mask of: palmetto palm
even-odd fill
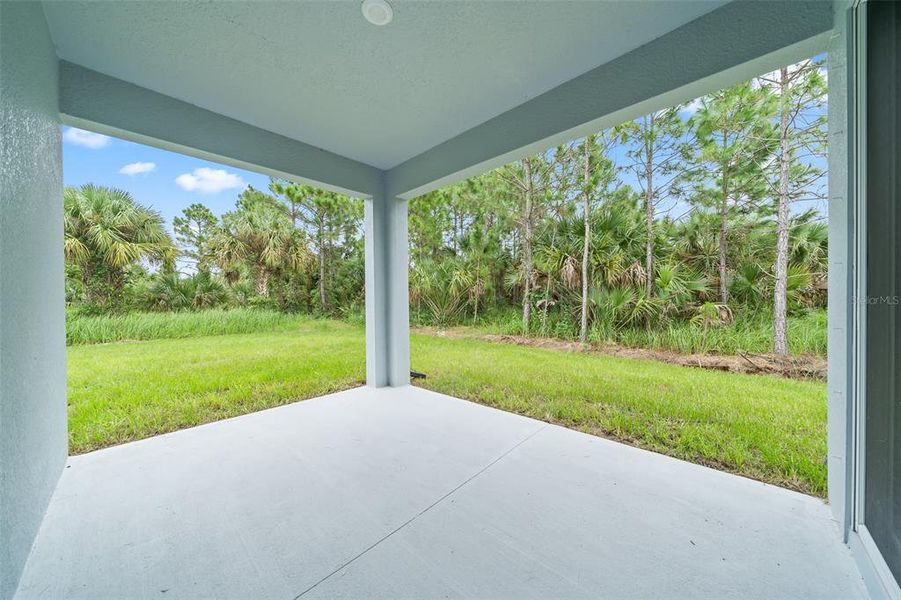
[[[675,251],[675,258],[701,272],[707,274],[715,274],[717,266],[718,248],[718,225],[715,221],[716,215],[707,212],[693,211],[685,222],[678,224],[671,234]]]
[[[630,320],[630,309],[636,298],[636,293],[632,288],[618,287],[600,287],[592,288],[589,292],[589,303],[590,319],[594,326],[599,328],[607,335],[618,329]]]
[[[817,273],[826,271],[828,259],[828,227],[822,222],[811,222],[805,214],[792,223],[790,242],[790,263],[796,265],[802,265]]]
[[[772,287],[767,279],[767,275],[759,263],[752,261],[747,261],[740,264],[736,269],[730,284],[730,292],[733,298],[750,307],[757,307],[764,301]]]
[[[566,287],[572,289],[579,287],[581,279],[580,268],[581,257],[584,235],[584,222],[582,217],[563,217],[551,226],[546,227],[541,233],[536,254],[536,261],[540,269],[555,283],[559,281]]]
[[[79,267],[88,302],[107,303],[114,293],[120,297],[124,284],[125,268],[142,260],[152,263],[173,264],[178,251],[164,226],[162,216],[157,212],[136,202],[129,193],[121,190],[88,184],[79,188],[67,187],[64,192],[64,248],[66,260]]]
[[[594,284],[602,286],[627,286],[632,285],[643,286],[645,274],[640,262],[644,255],[642,218],[635,199],[630,197],[618,197],[602,205],[596,212],[593,219],[591,240]]]
[[[143,292],[142,299],[144,307],[151,310],[172,311],[213,308],[225,302],[229,296],[225,286],[215,276],[202,271],[189,278],[182,278],[175,272],[155,274]]]
[[[456,278],[459,286],[465,289],[473,308],[473,322],[477,321],[479,306],[481,299],[489,294],[492,288],[494,267],[498,261],[499,248],[496,237],[486,232],[479,226],[472,226],[469,235],[463,242],[463,268]]]
[[[297,271],[305,268],[313,261],[303,233],[294,227],[290,219],[284,212],[264,203],[255,203],[223,216],[223,226],[212,243],[216,262],[225,272],[244,264],[248,264],[259,296],[268,296],[270,278],[288,271]]]
[[[411,279],[412,283],[411,289],[415,295],[417,303],[424,303],[429,312],[432,320],[439,327],[447,326],[465,306],[468,289],[472,284],[471,277],[458,259],[447,259],[440,261],[426,260],[414,266]]]
[[[663,316],[675,313],[689,306],[696,299],[710,290],[707,280],[702,276],[695,273],[682,263],[671,262],[658,265],[656,270],[655,287],[656,293],[661,303],[661,312]]]

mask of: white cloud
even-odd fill
[[[65,131],[63,135],[64,140],[70,143],[92,149],[99,149],[105,147],[110,143],[112,138],[105,135],[79,129],[72,127],[68,127]]]
[[[195,191],[207,194],[216,193],[227,189],[242,188],[247,186],[240,176],[220,169],[213,169],[204,167],[196,169],[191,173],[185,173],[177,177],[175,181],[178,186],[187,191]]]
[[[701,98],[696,98],[688,103],[680,109],[679,113],[686,117],[689,117],[693,115],[701,108],[702,104]]]
[[[118,173],[131,176],[148,173],[156,169],[156,164],[152,162],[134,162],[136,163],[125,164],[118,172]]]

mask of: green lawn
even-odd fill
[[[68,350],[68,387],[70,452],[79,453],[292,402],[359,385],[365,378],[365,355],[362,329],[335,322],[309,321],[286,331],[279,331],[92,345],[70,346]]]
[[[591,433],[626,441],[638,446],[824,497],[826,482],[826,387],[823,383],[691,368],[651,361],[468,340],[412,336],[412,368],[429,374],[422,387]]]
[[[412,340],[413,369],[427,373],[424,387],[600,435],[616,438],[653,450],[819,495],[825,495],[826,413],[825,384],[709,371],[647,361],[414,334]],[[79,453],[356,386],[364,377],[363,328],[338,322],[307,320],[264,332],[69,347],[70,451]]]

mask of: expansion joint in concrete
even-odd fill
[[[321,584],[340,572],[397,533],[402,530],[474,480],[525,443],[547,428],[547,424],[525,437],[511,447],[468,478],[400,525],[319,580],[312,585],[295,596],[293,600],[298,600]]]

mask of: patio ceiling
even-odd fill
[[[415,2],[394,0],[395,21],[385,27],[375,27],[362,17],[359,2],[123,2],[49,2],[44,9],[59,58],[385,170],[394,166],[576,76],[641,45],[722,5],[724,0],[694,0],[675,2]]]
[[[410,196],[492,166],[497,162],[603,125],[602,118],[673,91],[666,101],[683,101],[708,89],[687,87],[717,73],[744,66],[734,79],[823,48],[822,42],[797,48],[755,66],[748,63],[821,35],[832,27],[832,8],[829,2],[767,2],[678,0],[667,2],[417,2],[394,0],[395,21],[381,28],[364,21],[358,1],[342,2],[44,2],[44,12],[61,61],[61,110],[72,124],[134,134],[140,141],[193,149],[204,155],[369,195],[388,184],[390,194]],[[248,141],[273,148],[260,157],[245,149]]]

